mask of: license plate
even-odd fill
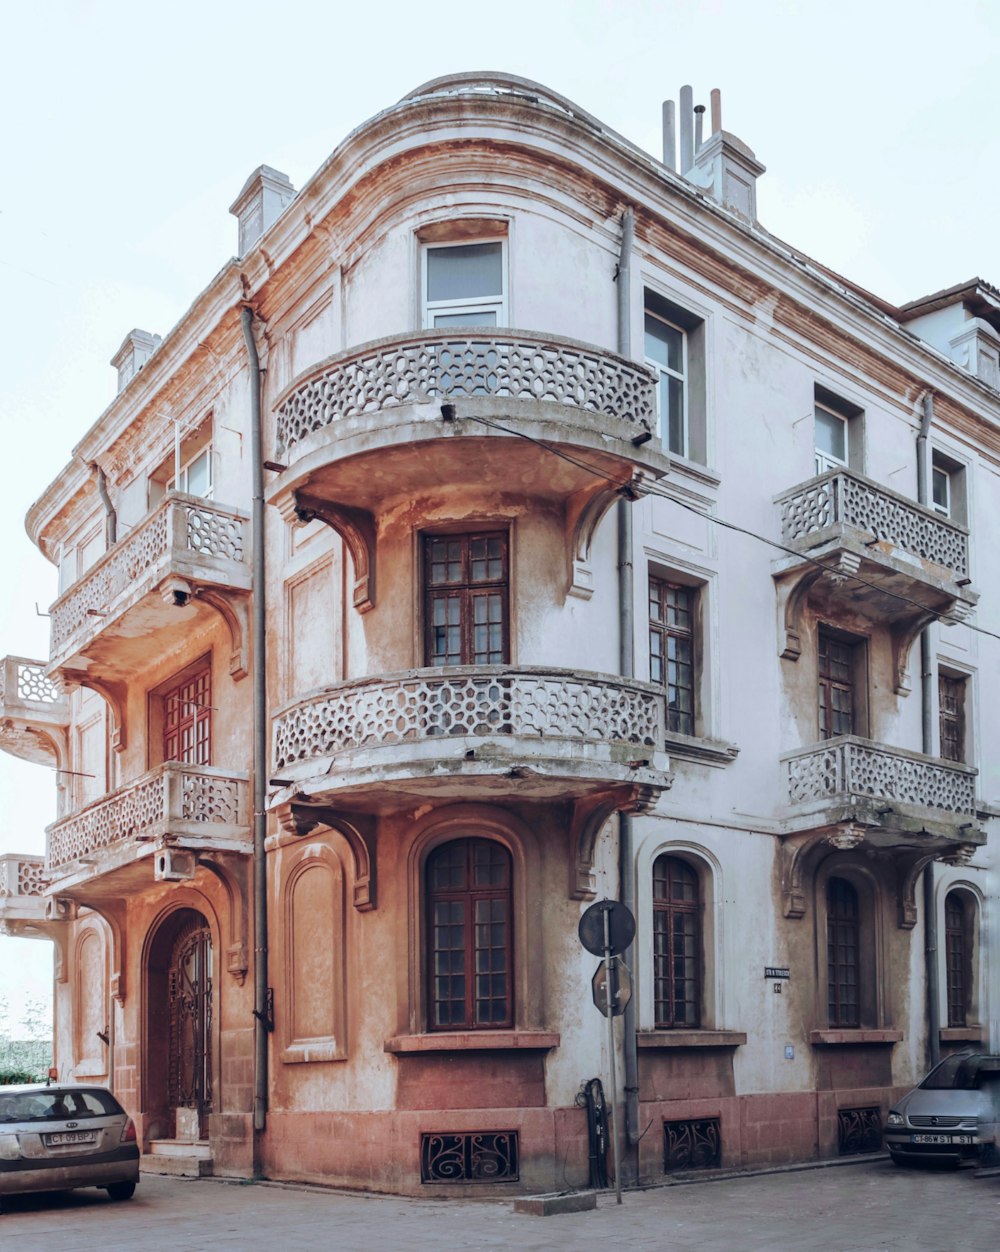
[[[48,1146],[58,1146],[70,1144],[95,1144],[97,1139],[96,1131],[77,1131],[73,1132],[58,1132],[50,1134],[46,1137]]]
[[[953,1144],[959,1145],[964,1144],[970,1144],[974,1141],[972,1135],[913,1134],[913,1143],[922,1144],[948,1145]]]

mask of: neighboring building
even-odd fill
[[[977,281],[898,309],[869,295],[773,238],[755,221],[757,159],[718,123],[702,144],[682,92],[680,174],[550,91],[519,79],[466,74],[426,84],[352,133],[301,191],[261,166],[236,201],[242,257],[228,262],[164,340],[133,330],[115,358],[122,387],[29,514],[28,533],[61,572],[48,662],[6,659],[0,746],[65,770],[45,863],[6,857],[0,912],[6,930],[57,938],[56,1061],[61,1076],[110,1081],[136,1120],[146,1151],[212,1160],[214,1170],[417,1192],[424,1186],[538,1189],[586,1184],[589,1146],[580,1086],[608,1072],[606,1024],[590,1000],[595,965],[576,935],[587,902],[623,893],[637,916],[633,1000],[618,1031],[625,1177],[694,1165],[747,1166],[834,1156],[870,1146],[894,1092],[914,1082],[939,1047],[1000,1047],[986,936],[997,932],[996,860],[985,839],[1000,804],[998,650],[1000,595],[995,569],[1000,511],[1000,293]],[[253,771],[256,612],[266,620],[266,755]],[[252,515],[256,459],[265,467],[263,573],[254,567]],[[256,888],[266,856],[267,970]],[[252,432],[259,353],[263,442]]]

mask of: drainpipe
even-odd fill
[[[109,549],[117,542],[117,515],[109,494],[107,487],[106,475],[101,466],[95,462],[88,466],[96,476],[97,489],[105,509],[107,521],[107,543]]]
[[[253,1118],[254,1138],[254,1172],[259,1174],[260,1134],[265,1130],[268,1101],[268,1035],[271,1025],[268,1001],[268,945],[266,857],[265,849],[266,821],[267,729],[265,629],[265,580],[262,424],[261,417],[261,369],[253,330],[254,310],[245,302],[241,308],[241,325],[250,366],[251,414],[250,454],[252,474],[252,583],[253,591],[251,645],[252,657],[253,789],[254,1005],[253,1009],[255,1073]]]
[[[928,1058],[931,1068],[940,1061],[940,1012],[938,964],[938,931],[935,892],[935,861],[930,861],[923,871],[923,896],[928,1038]],[[928,625],[921,631],[920,644],[922,752],[930,756],[933,748],[933,679],[931,629]],[[929,390],[923,397],[923,409],[917,440],[917,498],[919,503],[927,505],[929,472],[927,442],[929,430],[934,415],[933,394]]]
[[[623,677],[634,677],[634,589],[632,505],[621,498],[617,505],[620,668]],[[626,1144],[634,1150],[639,1141],[638,1075],[635,1000],[633,995],[623,1014],[624,1079]],[[631,256],[634,240],[634,212],[628,207],[623,216],[617,283],[617,351],[627,358],[631,352]],[[636,914],[633,830],[631,814],[623,812],[619,814],[619,873],[621,902]],[[623,955],[630,968],[634,968],[634,944]],[[638,1176],[637,1155],[633,1172]]]

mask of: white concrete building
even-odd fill
[[[986,837],[1000,810],[997,545],[1000,510],[1000,294],[979,280],[895,309],[774,238],[756,219],[757,157],[722,126],[716,96],[707,140],[687,89],[658,161],[545,87],[513,78],[465,74],[426,84],[352,133],[301,191],[263,165],[236,199],[240,249],[165,338],[133,330],[115,357],[120,390],[27,517],[30,536],[61,569],[48,661],[6,658],[0,747],[68,770],[44,867],[24,857],[0,863],[0,919],[8,931],[56,939],[59,1075],[111,1082],[136,1120],[147,1151],[203,1168],[418,1192],[426,1186],[533,1190],[588,1182],[588,1124],[580,1087],[608,1071],[606,1024],[590,1000],[594,962],[576,936],[588,902],[622,897],[636,915],[632,1001],[617,1027],[622,1175],[808,1159],[870,1148],[889,1103],[940,1051],[967,1044],[997,1050],[996,861]]]

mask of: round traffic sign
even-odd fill
[[[621,954],[630,946],[636,931],[636,923],[633,914],[622,902],[611,900],[603,900],[592,904],[581,917],[578,930],[580,941],[587,951],[595,955],[604,956],[606,948],[613,955]]]

